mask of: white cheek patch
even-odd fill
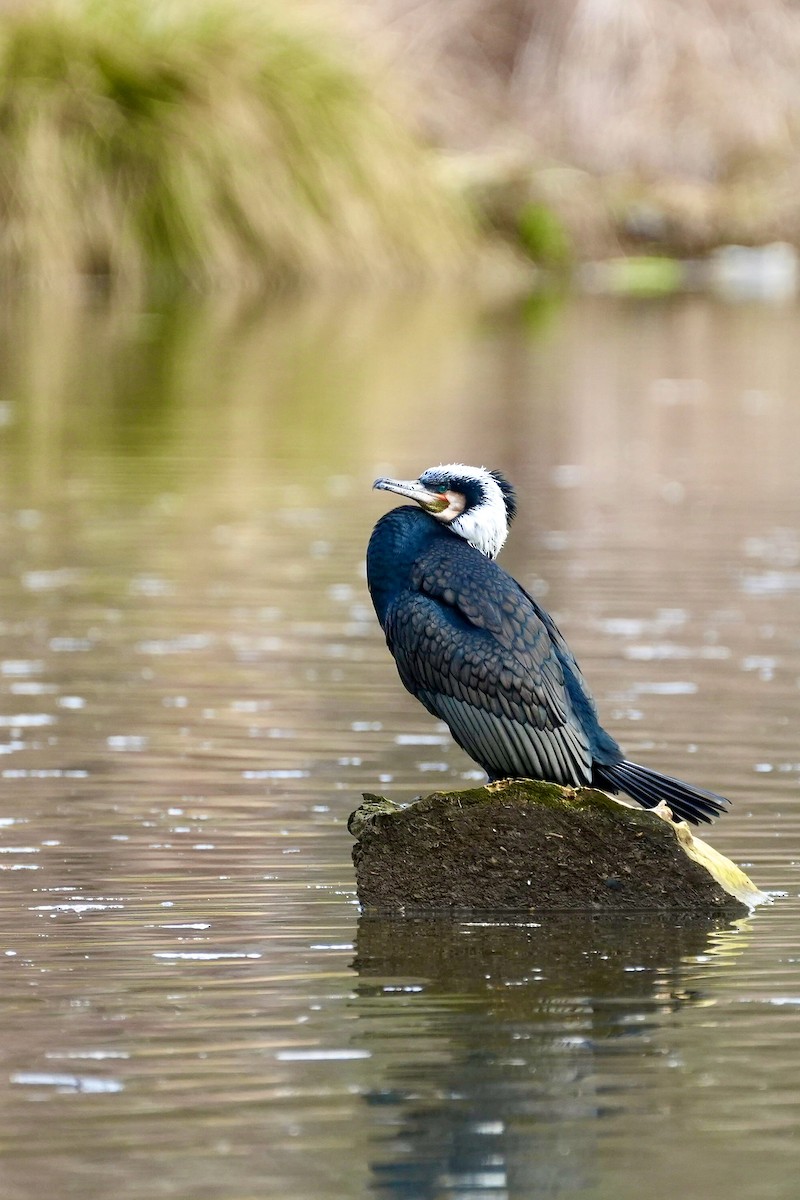
[[[447,505],[438,512],[431,510],[431,514],[487,557],[493,559],[498,555],[508,535],[508,518],[504,496],[498,483],[487,470],[458,464],[436,467],[435,472],[458,478],[474,479],[480,485],[482,500],[468,508],[466,497],[463,493],[453,490],[442,493],[439,499]]]

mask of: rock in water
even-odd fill
[[[592,789],[571,789],[531,780],[512,780],[475,789],[435,793],[402,808],[380,797],[365,795],[365,803],[353,813],[347,826],[357,840],[353,850],[359,900],[366,912],[413,913],[471,910],[495,911],[548,910],[622,911],[654,910],[741,916],[765,897],[739,868],[692,835],[685,821],[677,825],[656,812],[624,806],[606,794]]]

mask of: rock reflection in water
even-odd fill
[[[396,1021],[408,1055],[388,1067],[383,1087],[364,1096],[371,1108],[384,1107],[384,1118],[370,1117],[379,1132],[371,1165],[376,1193],[425,1200],[443,1196],[535,1197],[539,1200],[575,1194],[598,1183],[597,1121],[631,1107],[629,1057],[668,1059],[669,1049],[657,1032],[671,1013],[703,1002],[702,992],[685,987],[686,964],[743,935],[740,926],[648,914],[609,918],[573,915],[521,918],[519,922],[360,919],[354,968],[358,973],[359,1012],[366,1025],[362,1041],[380,1053],[387,1018]],[[425,991],[425,1016],[419,1024],[413,1023],[413,996]],[[643,1104],[658,1105],[658,1093],[643,1096]]]

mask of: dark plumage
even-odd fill
[[[725,798],[625,760],[617,743],[600,725],[594,703],[573,655],[549,614],[493,559],[501,547],[516,509],[513,489],[499,473],[456,465],[429,469],[416,481],[377,480],[374,486],[415,499],[420,507],[404,506],[391,510],[374,527],[367,554],[367,579],[375,609],[404,686],[433,714],[446,722],[455,740],[492,778],[527,777],[573,786],[592,785],[612,793],[624,792],[646,808],[665,800],[675,816],[694,822],[709,821],[725,810]]]

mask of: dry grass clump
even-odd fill
[[[427,84],[418,94],[418,114],[445,142],[473,150],[496,141],[528,139],[540,152],[593,171],[636,171],[713,179],[756,156],[798,152],[800,105],[800,7],[792,0],[612,0],[430,0],[421,9],[416,0],[373,0],[367,15],[361,15],[400,77]],[[363,5],[350,0],[350,7],[360,14]]]
[[[597,181],[589,252],[613,249],[615,235],[623,240],[643,209],[653,211],[669,242],[690,251],[732,238],[747,241],[784,237],[800,242],[800,214],[795,200],[800,178],[800,7],[794,0],[596,0],[427,0],[373,0],[366,13],[358,0],[348,4],[406,87],[420,123],[446,145],[492,158],[513,152],[535,169],[545,164],[573,168],[580,212],[593,185],[576,172]],[[586,245],[582,215],[575,232],[577,248]]]
[[[796,153],[800,102],[800,10],[787,0],[675,0],[613,0],[602,5],[585,0],[574,0],[538,14],[515,66],[515,89],[524,121],[538,124],[545,139],[554,147],[566,148],[580,164],[598,172],[633,170],[652,176],[665,174],[710,180],[726,176],[755,156]]]
[[[460,261],[471,234],[464,208],[443,189],[431,158],[383,108],[366,81],[331,46],[330,38],[287,5],[216,0],[49,0],[39,5],[0,11],[0,275],[64,276],[72,273],[107,276],[117,283],[142,287],[151,281],[181,277],[197,284],[269,284],[448,270]]]

